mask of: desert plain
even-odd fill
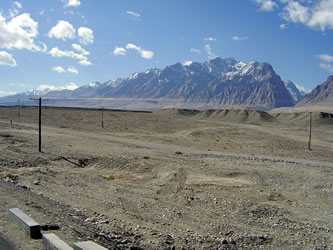
[[[0,236],[8,241],[17,249],[43,249],[42,241],[28,238],[8,217],[8,208],[18,207],[42,225],[43,233],[53,232],[70,245],[77,241],[92,240],[109,249],[318,249],[333,249],[333,115],[328,113],[312,113],[311,151],[308,144],[309,138],[310,118],[308,113],[270,113],[242,110],[200,110],[169,109],[146,112],[50,107],[42,107],[42,152],[38,152],[38,107],[0,107]]]

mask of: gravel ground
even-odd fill
[[[101,112],[96,110],[53,108],[43,108],[43,153],[38,152],[37,108],[23,107],[18,118],[16,108],[0,107],[0,190],[2,201],[0,208],[0,238],[13,243],[17,249],[43,249],[41,241],[28,239],[8,218],[8,208],[18,207],[31,216],[43,226],[43,232],[53,232],[70,244],[82,240],[92,240],[110,249],[251,249],[255,248],[266,249],[278,248],[287,249],[333,249],[333,132],[331,123],[314,114],[311,150],[307,148],[308,132],[306,115],[274,115],[274,119],[265,119],[256,113],[248,114],[247,119],[239,119],[239,113],[230,111],[227,117],[197,115],[171,110],[151,113],[104,111],[104,128],[101,128]]]

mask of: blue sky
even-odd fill
[[[0,9],[0,96],[22,92],[27,90],[49,88],[54,89],[75,88],[95,81],[104,82],[119,77],[124,77],[151,68],[161,68],[178,62],[195,61],[202,62],[218,56],[223,58],[231,57],[244,62],[257,61],[270,63],[283,80],[290,80],[308,89],[312,89],[326,80],[328,75],[333,74],[333,0],[174,0],[21,0],[15,1],[1,0]]]

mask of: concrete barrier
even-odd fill
[[[86,241],[82,242],[78,242],[73,244],[74,248],[74,250],[107,250],[107,248],[105,248],[99,245],[92,241]]]
[[[43,244],[46,250],[73,250],[73,248],[71,247],[65,242],[59,238],[53,233],[49,233],[47,234],[43,234]]]
[[[40,239],[42,235],[41,236],[40,228],[40,224],[39,224],[30,217],[20,210],[21,209],[15,208],[11,208],[13,209],[9,209],[9,218],[23,230],[32,238],[35,239]]]

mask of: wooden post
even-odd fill
[[[308,119],[305,119],[305,130],[307,133],[308,129]]]
[[[41,118],[42,110],[42,98],[40,97],[38,98],[29,98],[32,100],[38,100],[39,104],[39,152],[42,152],[42,120],[41,122],[42,116]],[[48,99],[43,99],[44,101],[48,101]]]
[[[102,116],[101,127],[104,128],[104,116],[103,111],[104,113],[104,108],[103,107],[101,108],[102,112]]]
[[[312,114],[310,111],[309,124],[309,136],[308,149],[311,150],[311,144],[312,130]]]
[[[41,97],[39,97],[39,152],[42,152],[41,147],[41,142],[42,138],[41,131],[41,123],[42,125],[41,120]]]
[[[20,99],[18,99],[18,118],[20,118]]]

